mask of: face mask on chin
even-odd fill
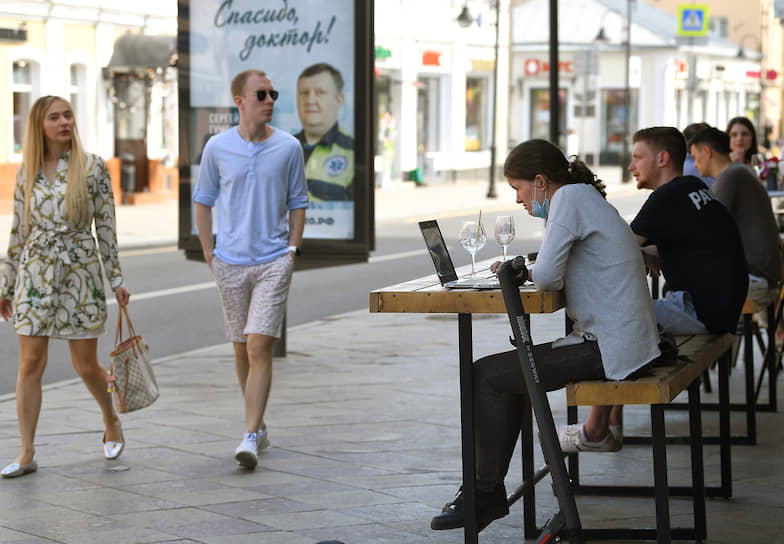
[[[536,196],[536,186],[535,184],[534,197],[532,203],[532,212],[533,216],[541,218],[546,220],[548,215],[549,209],[549,199],[547,198],[546,189],[545,190],[545,199],[541,204],[537,201]]]

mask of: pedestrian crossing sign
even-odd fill
[[[677,34],[680,36],[705,36],[708,32],[708,13],[709,9],[707,5],[693,5],[679,5],[678,12],[678,29]]]

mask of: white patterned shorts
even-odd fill
[[[294,265],[290,252],[272,261],[256,265],[233,265],[214,257],[212,263],[212,272],[217,284],[222,303],[227,337],[231,342],[246,343],[248,334],[258,334],[280,338],[283,319],[285,314],[287,297]]]

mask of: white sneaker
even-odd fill
[[[262,450],[267,449],[270,445],[269,437],[268,436],[268,432],[262,429],[259,429],[256,435],[257,455],[260,455]]]
[[[622,444],[623,440],[623,427],[616,425],[609,425],[609,430],[616,442],[618,442]]]
[[[601,441],[595,442],[588,441],[583,437],[582,430],[583,424],[574,424],[559,428],[558,433],[560,445],[563,453],[590,452],[614,452],[619,451],[622,447],[622,441],[617,441],[613,433],[609,432]]]
[[[257,433],[248,432],[244,437],[242,441],[235,451],[235,458],[239,464],[247,468],[252,469],[257,465],[258,461],[257,445],[256,441],[257,437]]]

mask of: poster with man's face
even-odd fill
[[[354,76],[355,42],[354,0],[190,0],[190,102],[192,114],[192,144],[197,156],[209,137],[236,124],[238,117],[230,91],[231,80],[237,73],[249,69],[264,70],[279,94],[270,125],[298,137],[303,149],[310,201],[306,216],[305,238],[354,239]],[[198,155],[192,168],[193,181],[198,178]]]

